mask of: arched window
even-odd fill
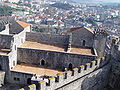
[[[83,39],[82,46],[85,46],[86,41],[84,40]]]
[[[41,65],[44,66],[45,65],[45,61],[43,60],[41,60]]]
[[[68,67],[69,70],[72,70],[73,69],[73,65],[70,63]]]

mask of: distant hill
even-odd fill
[[[120,3],[120,1],[118,0],[49,0],[47,1],[52,1],[65,2],[65,1],[70,2],[75,2],[88,3]]]
[[[73,6],[67,3],[58,3],[57,1],[57,3],[50,5],[53,7],[55,7],[61,9],[68,10],[73,8]]]
[[[67,1],[68,2],[75,2],[75,0],[46,0],[48,1],[52,1],[63,2]]]

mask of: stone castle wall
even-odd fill
[[[120,50],[118,50],[119,48],[119,46],[115,45],[112,46],[111,54],[113,59],[120,61]]]
[[[85,55],[75,54],[63,52],[50,51],[44,50],[33,49],[25,48],[18,48],[18,62],[22,62],[23,63],[36,65],[40,66],[41,65],[41,61],[44,60],[45,62],[45,66],[47,66],[51,68],[57,69],[61,69],[63,70],[64,68],[68,68],[68,67],[70,63],[74,66],[72,67],[76,67],[80,65],[84,65],[83,64],[91,62],[91,61],[96,59],[98,57],[94,55]]]
[[[108,65],[104,67],[103,68],[93,72],[87,75],[76,80],[72,82],[57,89],[58,90],[72,90],[70,89],[75,90],[105,90],[106,87],[108,83],[109,68],[109,65]]]
[[[106,41],[106,36],[102,35],[103,34],[99,34],[95,36],[94,47],[96,49],[98,56],[103,57],[105,55]]]
[[[6,72],[9,70],[9,57],[6,55],[0,55],[0,69]]]
[[[28,85],[27,82],[28,84],[28,79],[30,79],[34,76],[32,75],[34,74],[25,72],[20,72],[13,70],[12,69],[9,75],[9,81],[8,82],[13,84],[24,85]]]
[[[31,41],[41,43],[49,44],[61,46],[63,47],[67,45],[68,43],[69,45],[69,36],[67,35],[53,35],[49,34],[37,33],[39,32],[35,33],[27,32],[26,35],[26,41]]]
[[[5,49],[10,49],[11,48],[11,44],[12,42],[11,41],[13,40],[13,36],[11,35],[6,35],[0,34],[0,48]]]
[[[48,78],[48,82],[44,81],[41,81],[37,83],[39,84],[34,84],[34,83],[31,85],[25,87],[21,89],[18,90],[71,90],[71,89],[74,90],[100,90],[104,88],[107,84],[109,72],[109,64],[106,64],[107,61],[101,60],[102,59],[98,59],[96,60],[95,60],[90,63],[87,63],[84,65],[79,66],[81,67],[75,68],[71,71],[67,71],[62,74],[59,74],[55,77]],[[100,68],[101,67],[103,68]],[[36,88],[37,86],[37,89]]]
[[[94,34],[89,31],[85,29],[86,30],[81,30],[73,31],[72,34],[72,45],[75,46],[81,46],[92,47],[93,49],[94,41]],[[84,41],[84,46],[83,44]]]
[[[118,45],[113,44],[111,52],[111,71],[109,77],[109,86],[110,90],[119,90],[120,88],[120,52],[119,48],[120,46]]]

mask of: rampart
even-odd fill
[[[118,45],[113,45],[112,48],[111,52],[112,56],[112,58],[114,58],[116,60],[120,60],[120,46]]]
[[[36,32],[38,33],[28,32],[26,34],[26,41],[31,41],[41,43],[49,44],[53,45],[57,45],[62,46],[62,47],[67,45],[68,43],[69,45],[69,36],[67,35],[58,35],[44,34],[40,33]]]
[[[43,59],[45,62],[45,66],[48,66],[49,68],[60,69],[68,68],[68,67],[71,62],[72,66],[72,67],[76,67],[80,65],[82,65],[86,63],[90,63],[91,61],[96,59],[98,57],[94,55],[86,55],[76,54],[64,52],[60,52],[45,50],[32,49],[28,48],[18,48],[18,53],[17,51],[18,55],[17,53],[18,57],[18,62],[24,63],[27,64],[38,65],[38,66],[42,64],[40,63]]]
[[[112,90],[119,90],[120,86],[120,45],[119,44],[117,45],[118,44],[113,44],[111,52],[111,71],[113,72],[110,72],[109,79],[109,88]]]
[[[34,84],[25,87],[21,89],[18,90],[72,90],[70,89],[74,90],[78,90],[78,89],[74,89],[77,87],[73,87],[77,85],[75,84],[80,84],[78,85],[79,90],[81,88],[84,88],[81,90],[100,90],[106,85],[107,81],[106,79],[108,75],[109,69],[109,65],[107,65],[107,61],[104,59],[98,59],[96,60],[90,62],[92,63],[87,63],[84,65],[82,65],[77,68],[75,68],[71,71],[67,71],[62,74],[57,74],[57,76],[55,77],[48,78],[48,82],[44,81],[45,80],[41,81],[40,81],[36,84],[32,83]],[[85,79],[89,77],[90,78],[92,79],[88,79],[89,81],[89,86],[88,83],[84,83],[86,82]],[[100,89],[96,89],[93,85],[97,85],[99,88]],[[102,69],[99,68],[103,67],[102,68]],[[94,78],[91,77],[94,76]],[[83,84],[83,85],[81,84],[82,82]],[[88,86],[88,87],[86,86],[87,84]],[[90,87],[92,88],[87,88]],[[103,87],[102,86],[103,84]]]

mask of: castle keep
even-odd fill
[[[111,64],[109,64],[109,58],[106,58],[105,54],[106,42],[107,37],[105,32],[101,31],[94,31],[85,27],[81,27],[73,28],[69,29],[65,34],[58,34],[56,35],[31,32],[31,26],[28,24],[24,22],[20,21],[13,21],[10,26],[9,23],[4,24],[5,28],[1,30],[0,35],[0,77],[0,81],[1,86],[4,85],[4,81],[13,85],[17,85],[20,86],[17,90],[72,90],[98,90],[105,89],[105,88],[108,84],[114,87],[111,81],[108,76],[109,76],[109,73]],[[10,90],[14,90],[16,89],[8,89]],[[113,51],[115,50],[113,47]],[[113,56],[116,57],[118,56]]]

